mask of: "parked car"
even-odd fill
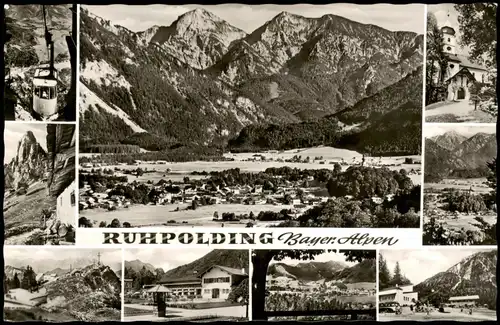
[[[391,313],[400,314],[401,312],[401,307],[399,303],[397,302],[389,302],[385,303],[379,303],[379,312],[382,313]]]

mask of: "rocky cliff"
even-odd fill
[[[242,128],[251,124],[270,123],[278,124],[305,121],[341,111],[354,105],[364,98],[370,97],[407,77],[422,65],[422,35],[410,32],[392,32],[376,26],[359,23],[335,15],[326,15],[320,18],[308,18],[283,12],[248,35],[213,14],[201,9],[186,13],[169,26],[153,26],[144,32],[134,33],[81,9],[81,81],[86,92],[81,107],[81,139],[90,143],[126,143],[134,133],[141,132],[179,142],[206,145],[224,142],[238,134]],[[420,82],[410,83],[420,95],[422,86],[420,69]],[[405,106],[403,102],[395,106],[389,109]],[[372,110],[368,107],[354,112]]]
[[[28,131],[21,139],[18,145],[16,155],[11,162],[4,166],[5,180],[5,187],[16,189],[29,185],[36,181],[43,179],[44,175],[47,170],[47,154],[37,141],[34,135],[31,131]]]
[[[414,290],[419,292],[419,299],[431,298],[435,297],[442,302],[446,302],[452,296],[480,295],[479,304],[487,304],[491,308],[496,306],[497,281],[496,276],[497,254],[497,250],[490,250],[492,251],[480,252],[468,256],[445,271],[437,274],[429,278],[415,286]]]

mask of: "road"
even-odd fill
[[[438,103],[427,106],[425,110],[425,118],[426,122],[471,122],[494,123],[496,122],[496,117],[478,109],[474,111],[474,106],[470,104],[467,100],[456,102]]]
[[[429,316],[426,315],[426,313],[418,313],[412,314],[411,312],[407,312],[403,311],[402,315],[388,314],[383,313],[379,314],[379,320],[382,321],[410,320],[417,321],[437,321],[435,320],[444,321],[486,321],[497,320],[497,316],[495,311],[482,308],[483,309],[474,310],[472,316],[465,312],[460,312],[460,310],[453,309],[449,309],[447,313],[442,313],[435,311],[431,312]]]
[[[151,315],[125,316],[123,321],[162,321],[171,320],[180,321],[184,319],[188,319],[191,317],[212,316],[215,317],[246,317],[246,306],[234,306],[218,308],[202,309],[194,309],[192,310],[179,308],[175,308],[167,307],[167,315],[174,314],[178,317],[168,318],[159,318],[153,314],[153,306],[147,306],[136,304],[127,304],[126,307],[141,309],[151,310]]]

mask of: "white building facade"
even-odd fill
[[[413,291],[413,284],[410,285],[398,286],[379,291],[379,303],[396,302],[403,306],[408,305],[406,306],[414,305],[418,300],[418,292]]]
[[[474,83],[491,84],[492,82],[488,76],[488,71],[486,67],[480,64],[471,62],[469,57],[461,54],[457,53],[457,46],[456,33],[450,22],[446,21],[441,28],[444,43],[443,47],[443,51],[446,55],[448,59],[448,65],[446,71],[439,71],[440,67],[436,64],[437,71],[434,77],[434,82],[438,82],[441,77],[444,82],[447,86],[447,100],[453,100],[458,101],[465,100],[469,100],[470,96],[470,89]]]
[[[214,266],[205,272],[202,276],[202,295],[203,299],[212,300],[226,300],[229,296],[232,286],[236,286],[244,279],[248,277],[244,269],[237,269],[220,266]]]
[[[56,212],[58,218],[63,224],[72,225],[75,223],[77,210],[76,209],[76,197],[75,190],[76,192],[75,180],[69,186],[65,188],[61,194],[57,197]]]

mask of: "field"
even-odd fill
[[[486,178],[476,178],[472,179],[445,179],[438,183],[425,183],[425,189],[431,191],[437,191],[442,190],[448,188],[452,188],[458,190],[468,190],[471,188],[476,193],[487,193],[491,191],[491,188],[484,184],[486,182]]]
[[[177,223],[168,223],[169,227],[177,224],[181,226],[192,225],[190,226],[220,227],[224,223],[224,227],[242,227],[247,221],[233,222],[218,222],[212,221],[213,216],[216,211],[221,215],[224,212],[231,212],[237,214],[249,214],[252,210],[256,215],[262,211],[273,211],[277,212],[283,209],[291,209],[290,205],[274,205],[266,204],[260,205],[224,204],[201,206],[195,210],[181,210],[187,208],[189,204],[171,204],[166,206],[148,205],[134,205],[127,209],[123,209],[112,211],[101,209],[80,210],[80,217],[85,217],[97,223],[104,221],[109,223],[116,218],[122,222],[128,221],[134,227],[156,226],[167,225],[168,220],[175,220]],[[174,211],[178,206],[181,211]],[[188,223],[183,224],[182,221],[188,221]],[[259,225],[266,224],[259,221]]]
[[[186,176],[193,179],[197,179],[204,178],[204,176],[194,175],[190,174],[195,171],[200,172],[221,171],[234,168],[238,168],[243,172],[257,173],[273,167],[276,168],[287,166],[291,168],[306,169],[332,169],[332,163],[337,162],[347,164],[342,166],[343,170],[347,169],[350,165],[361,164],[362,155],[357,152],[329,147],[319,147],[315,148],[290,150],[282,152],[274,151],[259,153],[251,153],[225,154],[225,157],[234,159],[234,161],[224,161],[216,162],[196,161],[192,162],[159,164],[151,163],[142,163],[138,165],[114,165],[102,167],[103,168],[118,168],[126,170],[133,170],[139,167],[143,169],[155,170],[158,172],[145,174],[141,177],[129,176],[129,180],[146,181],[150,180],[157,181],[163,178],[172,179],[172,181],[181,180]],[[420,156],[403,156],[401,157],[367,157],[365,161],[366,165],[380,166],[385,165],[389,168],[395,170],[404,169],[408,171],[412,170],[421,171],[421,164],[404,164],[406,158],[411,158],[420,161]],[[306,163],[278,162],[277,159],[290,159],[295,156],[299,156],[303,159],[310,156],[310,162]],[[410,176],[414,184],[421,184],[421,175],[414,174]],[[256,155],[266,157],[266,161],[261,161]],[[93,168],[81,168],[82,170],[89,171]],[[322,157],[322,159],[314,161],[314,157]],[[259,159],[255,161],[248,161],[248,159]],[[79,154],[81,155],[92,156],[92,154]],[[273,161],[267,160],[273,157]],[[166,175],[168,168],[170,173]]]
[[[446,309],[447,313],[442,313],[435,311],[431,312],[429,316],[425,313],[417,313],[413,314],[410,312],[408,307],[403,307],[402,315],[389,314],[381,313],[378,320],[383,321],[410,320],[417,321],[491,321],[497,319],[496,311],[482,308],[474,310],[472,315],[462,312],[458,309]]]

